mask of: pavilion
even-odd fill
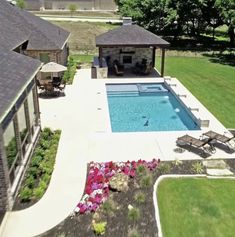
[[[109,67],[106,64],[108,59],[111,66],[114,60],[118,60],[125,68],[129,68],[133,67],[136,63],[141,61],[142,59],[146,59],[147,61],[152,63],[153,67],[155,65],[155,61],[156,51],[157,48],[161,49],[161,66],[160,75],[164,76],[165,50],[169,47],[169,43],[158,36],[131,22],[125,23],[121,26],[96,37],[96,45],[99,49],[99,54],[96,65],[99,68]]]

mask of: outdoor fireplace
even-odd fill
[[[132,64],[132,56],[130,55],[123,55],[123,64]]]

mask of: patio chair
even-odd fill
[[[152,72],[153,65],[152,67],[152,62],[151,62],[143,69],[145,70],[141,71],[141,74],[146,75],[150,74],[151,70]]]
[[[203,140],[195,138],[187,134],[183,136],[178,138],[176,142],[178,146],[180,146],[189,145],[190,147],[189,151],[191,151],[192,146],[193,147],[199,149],[201,149],[204,154],[206,153],[213,154],[217,151],[216,150],[212,143],[213,143],[213,139],[207,138],[209,139],[203,139]]]
[[[230,142],[234,139],[235,139],[235,135],[234,135],[230,137],[223,135],[213,131],[209,131],[205,133],[203,133],[203,136],[205,136],[209,138],[210,139],[216,140],[217,141],[227,146],[229,150],[230,149],[235,149],[235,145],[234,147]]]
[[[40,92],[45,90],[44,84],[43,86],[37,78],[36,80],[36,84],[39,90],[42,90]]]
[[[124,66],[119,63],[118,60],[114,60],[113,64],[114,68],[115,74],[121,76],[124,74]]]
[[[55,88],[60,86],[62,79],[62,77],[53,77],[52,84]]]

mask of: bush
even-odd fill
[[[137,229],[133,228],[135,229],[131,229],[128,233],[128,237],[140,237],[140,234],[139,234]]]
[[[57,152],[58,144],[61,132],[57,130],[53,132],[50,128],[45,128],[42,132],[37,146],[33,155],[27,171],[26,172],[26,177],[24,181],[23,187],[25,187],[28,189],[23,188],[20,192],[20,194],[23,193],[20,198],[23,203],[25,200],[31,200],[32,198],[37,199],[41,198],[45,192],[50,181],[51,175],[53,171],[56,154]],[[40,181],[38,182],[39,177]]]
[[[103,203],[102,208],[104,211],[104,212],[109,213],[111,213],[116,210],[116,203],[111,199],[109,199]]]
[[[162,174],[166,174],[170,173],[171,168],[169,164],[165,162],[161,162],[158,167],[158,171]]]
[[[67,72],[66,70],[63,76],[63,81],[67,83],[68,84],[72,84],[76,71],[77,64],[73,57],[71,56],[69,56],[68,59],[67,68]]]
[[[27,179],[26,177],[25,186],[26,186],[31,189],[34,188],[35,180],[33,176],[32,175],[28,175]]]
[[[145,194],[141,192],[137,192],[139,193],[136,193],[134,197],[135,201],[137,201],[138,204],[142,204],[145,203],[145,198],[146,200]]]
[[[136,169],[136,174],[140,176],[146,174],[147,171],[145,166],[143,165],[138,165]]]
[[[20,194],[20,198],[22,202],[29,202],[31,200],[32,194],[33,193],[32,189],[28,188],[29,187],[25,187],[21,190]]]
[[[148,175],[143,176],[140,181],[140,184],[141,188],[147,188],[151,186],[153,182],[152,175],[150,174],[146,174]]]
[[[192,167],[192,172],[198,174],[202,174],[204,170],[203,167],[202,163],[201,162],[197,162],[193,164]]]
[[[107,222],[101,222],[97,223],[93,223],[92,225],[92,229],[93,229],[95,234],[98,235],[104,235],[106,230]]]
[[[128,218],[130,221],[134,221],[134,222],[138,220],[139,220],[140,216],[140,210],[137,208],[133,208],[129,210],[128,213]]]
[[[43,195],[45,191],[44,188],[40,187],[38,187],[34,189],[33,192],[34,199],[35,199],[39,200]]]

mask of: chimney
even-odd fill
[[[132,25],[133,21],[132,23],[132,17],[124,17],[122,18],[123,22],[123,25]]]

